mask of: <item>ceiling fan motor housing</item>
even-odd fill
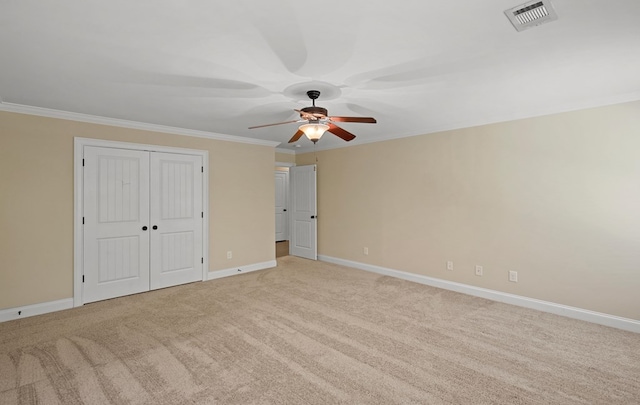
[[[328,111],[328,110],[322,107],[310,106],[311,107],[306,107],[299,110],[305,113],[310,114],[318,118],[323,118],[327,117]]]

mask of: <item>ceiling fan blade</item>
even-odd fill
[[[266,127],[279,125],[293,123],[300,121],[298,120],[291,120],[293,121],[289,121],[277,123],[262,125],[249,127],[248,129],[253,129]]]
[[[306,119],[304,120],[312,119],[314,118],[312,114],[309,114],[299,109],[294,109],[294,111],[298,112],[300,115],[301,119]]]
[[[347,122],[366,123],[377,123],[376,119],[371,117],[341,117],[331,116],[333,117],[328,117],[331,121],[342,122]]]
[[[356,136],[345,130],[339,127],[334,124],[330,123],[328,131],[339,137],[347,142],[353,140]]]
[[[301,138],[300,137],[305,133],[300,130],[298,130],[294,135],[288,142],[288,143],[292,143],[297,141]]]

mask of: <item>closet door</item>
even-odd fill
[[[149,215],[149,152],[87,146],[84,150],[84,205],[83,209],[84,231],[83,255],[84,281],[83,299],[85,303],[141,292],[149,290],[149,254],[150,238]]]
[[[155,289],[202,280],[203,274],[202,253],[203,249],[202,242],[203,223],[202,212],[202,158],[199,156],[152,152],[150,158],[151,187],[150,208],[151,241],[150,260],[150,288]]]

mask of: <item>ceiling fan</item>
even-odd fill
[[[352,141],[356,136],[338,126],[333,122],[377,123],[373,117],[351,117],[329,116],[326,108],[315,106],[315,101],[320,95],[320,91],[316,90],[310,90],[306,93],[312,101],[312,106],[302,108],[301,110],[295,109],[300,115],[300,119],[278,123],[249,127],[249,129],[261,128],[271,126],[292,123],[302,123],[298,130],[288,142],[291,143],[298,141],[302,135],[305,135],[315,144],[321,137],[326,130],[346,141]]]

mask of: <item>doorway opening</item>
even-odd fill
[[[289,214],[288,210],[289,206],[289,167],[285,166],[276,166],[275,171],[275,238],[276,244],[275,249],[277,257],[287,256],[289,253]]]
[[[277,162],[275,167],[283,169],[275,171],[276,187],[275,198],[276,230],[275,241],[288,241],[287,245],[282,245],[282,251],[287,246],[289,254],[317,261],[317,208],[316,165],[296,166],[292,164],[279,165]],[[280,248],[276,243],[276,249]]]
[[[74,307],[85,303],[207,279],[208,267],[208,227],[204,223],[208,216],[208,151],[75,137],[74,145]]]

